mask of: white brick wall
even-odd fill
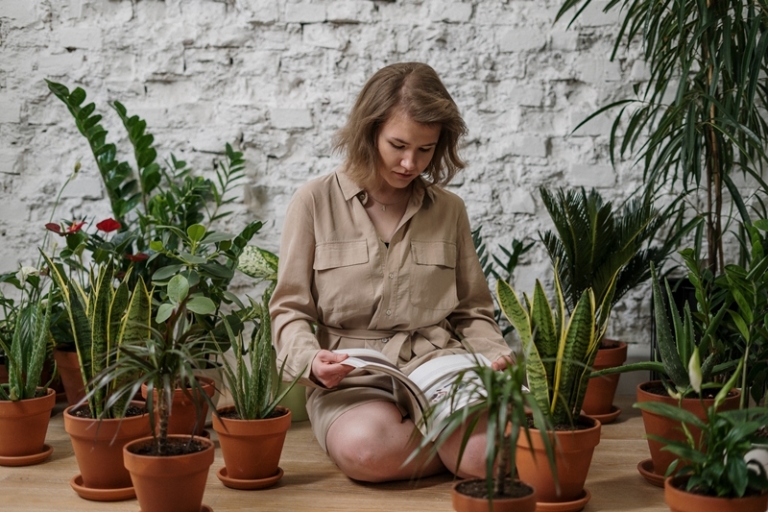
[[[33,259],[54,196],[77,160],[83,161],[83,172],[65,194],[56,218],[105,215],[108,211],[86,143],[78,134],[64,106],[47,91],[43,78],[83,87],[105,117],[104,123],[126,159],[131,158],[119,121],[106,101],[119,100],[133,113],[145,117],[163,158],[172,151],[202,173],[211,172],[211,151],[220,151],[226,142],[236,143],[247,154],[249,178],[235,224],[257,217],[267,223],[257,243],[276,251],[286,204],[296,187],[309,178],[331,171],[340,159],[330,150],[331,135],[342,125],[360,87],[375,70],[388,63],[411,60],[425,61],[437,69],[465,115],[470,131],[463,150],[470,166],[451,188],[465,198],[473,224],[481,225],[490,248],[514,237],[536,237],[539,229],[550,227],[536,189],[541,185],[597,185],[608,198],[622,199],[638,186],[638,171],[623,167],[618,173],[611,168],[605,148],[612,117],[600,116],[574,135],[571,130],[591,112],[649,75],[633,49],[620,64],[607,61],[618,25],[616,13],[604,14],[597,3],[569,30],[567,19],[554,23],[559,1],[503,0],[145,0],[140,2],[89,0],[0,0],[0,271]],[[613,324],[629,342],[645,343],[648,337],[648,306],[633,307]],[[519,285],[524,290],[536,276],[548,278],[550,270],[541,247],[524,258]]]

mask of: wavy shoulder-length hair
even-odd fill
[[[381,127],[393,114],[404,114],[414,121],[428,125],[440,125],[441,131],[432,160],[423,173],[429,182],[442,185],[447,184],[465,165],[458,154],[458,139],[468,131],[455,103],[433,68],[423,63],[410,62],[393,64],[379,70],[370,78],[361,91],[344,127],[336,134],[334,148],[346,155],[346,169],[351,178],[362,186],[371,186],[378,178],[377,168],[378,154],[376,142]]]

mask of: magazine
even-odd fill
[[[356,368],[351,375],[358,372],[383,373],[393,378],[393,391],[398,402],[404,405],[416,425],[424,435],[434,425],[439,425],[451,412],[476,403],[480,398],[477,394],[482,392],[482,388],[477,386],[463,386],[464,393],[458,392],[454,400],[440,400],[449,394],[451,387],[461,372],[465,372],[462,378],[462,382],[470,383],[473,378],[479,381],[477,374],[469,370],[479,364],[488,366],[492,363],[481,354],[454,354],[438,357],[422,364],[409,375],[404,373],[381,353],[372,349],[336,349],[334,353],[342,353],[350,356],[340,363]],[[425,420],[423,415],[430,407],[439,402],[432,415]]]

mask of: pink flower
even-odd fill
[[[121,223],[112,218],[108,218],[96,224],[96,228],[107,233],[117,230],[121,228]]]

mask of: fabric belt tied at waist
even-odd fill
[[[423,327],[410,331],[397,331],[354,329],[340,329],[319,325],[318,330],[323,331],[331,335],[346,338],[368,340],[388,340],[383,344],[382,351],[383,355],[394,364],[398,365],[406,363],[415,357],[419,357],[440,348],[445,348],[450,338],[449,332],[439,325]]]

